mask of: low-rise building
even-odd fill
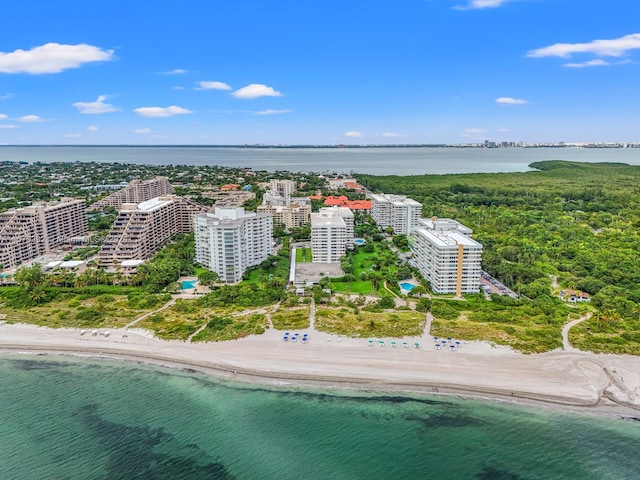
[[[430,283],[433,291],[438,294],[453,293],[459,296],[465,293],[477,293],[480,287],[481,261],[483,247],[480,243],[471,238],[472,230],[456,221],[451,219],[438,219],[434,218],[430,220],[423,219],[413,231],[412,258],[412,263]]]
[[[243,207],[237,208],[217,208],[211,213],[196,215],[194,219],[196,251],[196,261],[205,267],[217,273],[221,282],[233,284],[242,280],[243,275],[247,268],[257,266],[271,255],[273,248],[273,219],[271,215],[260,213],[245,212]]]

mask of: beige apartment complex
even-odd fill
[[[174,190],[166,177],[156,177],[145,180],[133,180],[125,187],[89,206],[89,210],[101,210],[107,207],[112,207],[120,210],[124,204],[140,203],[164,195],[173,194]]]
[[[103,244],[98,256],[100,265],[121,265],[123,261],[134,260],[143,260],[149,257],[170,240],[173,235],[180,233],[189,233],[193,228],[193,218],[198,213],[207,212],[208,208],[197,204],[186,199],[175,195],[165,195],[138,203],[124,203],[113,225]]]
[[[287,229],[289,229],[302,226],[309,223],[311,211],[311,206],[304,204],[300,205],[295,203],[291,203],[287,206],[262,204],[257,207],[257,212],[272,215],[274,224],[284,224]]]
[[[234,284],[242,280],[243,275],[247,268],[257,266],[272,254],[273,246],[273,220],[271,215],[260,213],[245,212],[243,207],[233,208],[221,208],[217,207],[213,213],[195,215],[194,221],[195,225],[196,261],[202,265],[218,274],[220,281],[227,283]]]
[[[454,220],[445,218],[441,219],[433,218],[429,220],[423,218],[414,230],[413,235],[414,241],[412,247],[413,254],[412,263],[430,283],[433,291],[438,294],[453,293],[459,296],[465,293],[478,293],[480,286],[481,262],[483,245],[471,238],[472,230]]]
[[[422,214],[422,205],[418,202],[403,195],[371,194],[370,198],[372,202],[371,209],[371,215],[378,225],[382,228],[392,227],[396,235],[402,234],[406,235],[411,233],[413,228],[417,226]]]
[[[3,269],[10,268],[49,252],[53,248],[68,242],[73,238],[85,235],[88,230],[85,201],[80,199],[64,198],[57,202],[38,204],[22,208],[9,210],[0,214],[0,264]]]

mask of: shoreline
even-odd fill
[[[0,324],[0,358],[8,354],[57,355],[78,358],[86,357],[153,365],[190,373],[200,373],[228,381],[273,387],[293,387],[361,392],[440,395],[556,409],[569,412],[601,414],[636,420],[640,418],[640,358],[627,355],[606,355],[575,351],[569,352],[557,351],[533,355],[524,355],[504,347],[496,347],[484,342],[471,342],[456,352],[437,351],[424,342],[420,349],[367,346],[365,339],[338,338],[315,332],[309,344],[293,344],[282,341],[280,331],[268,330],[265,334],[227,342],[199,344],[157,339],[144,331],[112,330],[109,336],[84,334],[75,329],[54,329],[22,324]]]

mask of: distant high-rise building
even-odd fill
[[[412,263],[430,283],[434,293],[442,294],[447,293],[454,293],[459,296],[464,293],[478,293],[480,285],[481,261],[483,246],[471,238],[472,230],[456,221],[451,219],[441,219],[433,218],[429,220],[423,218],[414,230],[412,235],[414,240],[412,246]]]
[[[291,180],[281,179],[270,179],[270,190],[277,192],[281,196],[285,198],[291,197],[296,191],[296,182]]]
[[[80,199],[65,198],[57,202],[37,204],[27,207],[9,210],[0,214],[0,264],[2,268],[10,268],[49,252],[55,247],[59,246],[69,241],[73,238],[85,235],[88,230],[85,201]]]
[[[104,241],[98,257],[101,265],[118,265],[127,260],[143,260],[149,257],[170,240],[173,235],[180,233],[189,233],[193,228],[193,217],[198,213],[205,212],[209,209],[176,195],[167,195],[136,203],[127,203],[123,204],[113,225],[111,230]]]
[[[389,227],[393,228],[395,234],[410,234],[413,228],[417,225],[422,213],[422,205],[418,202],[403,195],[371,194],[370,198],[372,202],[371,207],[371,215],[379,226],[384,229]]]
[[[245,212],[243,207],[236,208],[216,208],[214,212],[196,215],[194,219],[196,251],[196,261],[205,267],[217,273],[222,282],[234,284],[242,280],[243,275],[247,268],[257,266],[271,255],[273,248],[273,220],[271,215],[260,213]]]
[[[94,211],[103,209],[106,207],[112,207],[118,210],[125,204],[140,203],[158,197],[165,195],[174,194],[173,188],[166,177],[157,177],[145,180],[132,180],[129,185],[100,200],[89,206],[88,210]]]

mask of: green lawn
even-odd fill
[[[296,251],[296,263],[311,263],[312,261],[312,253],[311,248],[297,248]]]

